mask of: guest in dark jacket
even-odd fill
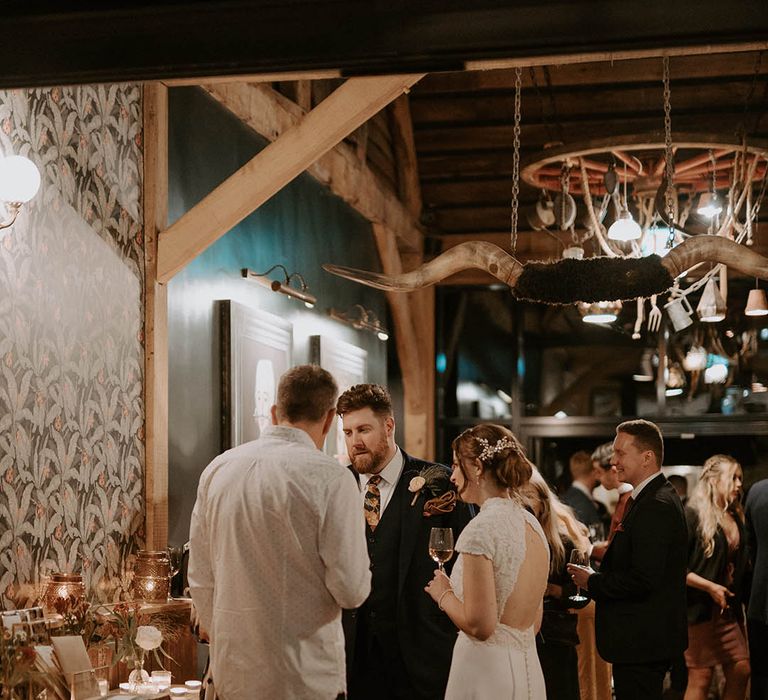
[[[579,642],[577,630],[578,619],[567,597],[576,592],[565,567],[572,551],[577,548],[588,552],[590,544],[584,526],[578,522],[570,508],[559,501],[538,471],[534,471],[532,478],[524,492],[526,506],[534,515],[542,526],[550,547],[550,573],[544,601],[542,624],[537,639],[537,650],[545,680],[547,700],[580,700],[578,664],[576,648]]]
[[[746,501],[745,512],[749,557],[752,567],[752,582],[747,613],[747,627],[751,659],[768,659],[768,479],[763,479],[753,484],[749,490]],[[751,700],[768,700],[768,665],[755,663],[752,670],[751,685]]]
[[[715,666],[721,665],[726,682],[724,696],[728,700],[744,700],[750,669],[742,608],[742,583],[747,563],[744,518],[739,499],[742,481],[742,468],[733,458],[723,455],[714,455],[707,460],[686,510],[689,546],[687,585],[687,601],[689,646],[685,654],[689,677],[685,700],[706,700]]]
[[[592,493],[599,482],[599,472],[593,464],[591,455],[585,451],[580,451],[573,454],[568,462],[573,481],[571,485],[562,496],[562,501],[573,509],[579,521],[588,526],[602,524],[606,508],[594,500]]]

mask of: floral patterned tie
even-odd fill
[[[382,478],[380,475],[372,475],[368,481],[364,501],[364,513],[366,521],[373,532],[380,521],[380,492],[378,485]]]

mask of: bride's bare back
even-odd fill
[[[540,611],[547,583],[549,568],[549,553],[548,548],[541,536],[534,528],[530,522],[526,520],[525,529],[525,556],[519,570],[515,586],[507,599],[500,621],[503,624],[516,629],[526,629],[537,623],[540,615]]]

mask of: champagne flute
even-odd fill
[[[584,550],[572,549],[570,556],[570,563],[579,566],[585,567],[589,566],[589,556]],[[587,602],[589,598],[581,593],[581,589],[577,586],[575,595],[568,596],[569,601],[577,604],[581,604]]]
[[[440,571],[444,570],[444,563],[450,560],[453,554],[454,546],[453,532],[451,528],[443,528],[433,527],[430,532],[429,545],[429,555],[438,565]]]

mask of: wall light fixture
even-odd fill
[[[374,312],[366,308],[359,304],[355,304],[346,312],[339,311],[333,308],[328,309],[328,315],[332,318],[347,324],[358,330],[367,330],[375,333],[381,341],[386,341],[389,337],[388,332]]]
[[[313,308],[317,302],[317,298],[308,291],[308,287],[306,282],[302,275],[297,272],[289,273],[287,269],[281,264],[275,264],[264,273],[257,273],[247,268],[243,268],[241,272],[243,277],[255,282],[272,290],[303,301],[307,308]],[[267,276],[276,269],[280,269],[284,276],[283,280],[273,280]],[[299,288],[290,285],[293,279],[298,280]]]

